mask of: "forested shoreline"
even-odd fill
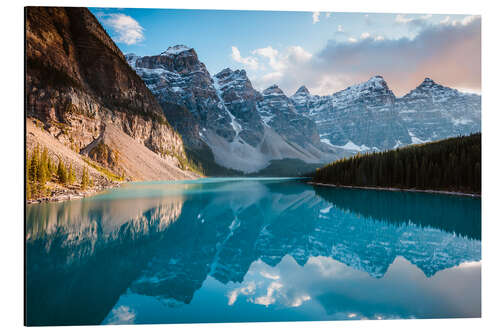
[[[71,162],[68,167],[59,157],[57,165],[49,157],[47,147],[42,150],[37,145],[31,154],[26,150],[26,199],[29,200],[50,196],[54,187],[60,186],[76,188],[82,190],[86,190],[93,185],[93,181],[86,167],[82,170],[81,180],[77,180],[74,168]]]
[[[481,194],[481,133],[476,133],[468,136],[463,136],[381,152],[362,154],[336,161],[316,170],[313,176],[313,182],[317,183],[347,186],[393,188],[473,193]]]

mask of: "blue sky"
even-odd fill
[[[227,67],[235,69],[245,68],[256,89],[263,89],[276,82],[287,93],[291,94],[302,84],[306,84],[313,93],[326,94],[342,89],[351,84],[363,81],[376,74],[383,75],[396,94],[402,94],[419,83],[418,69],[413,68],[406,83],[399,78],[405,70],[402,63],[398,75],[390,65],[393,59],[387,59],[388,50],[398,46],[397,42],[416,40],[428,30],[446,27],[451,31],[454,26],[461,28],[475,17],[465,15],[385,14],[324,12],[318,13],[302,12],[240,11],[90,8],[123,52],[132,52],[138,55],[157,55],[172,45],[181,44],[193,47],[212,75]],[[477,72],[477,63],[467,75],[474,73],[475,78],[455,78],[442,72],[441,66],[435,66],[441,73],[419,73],[425,76],[431,76],[437,81],[467,91],[480,92],[480,76]],[[424,42],[399,46],[406,50],[401,54],[393,54],[396,61],[402,62],[406,55],[420,52],[427,47]],[[445,55],[457,46],[443,45]],[[470,51],[480,54],[480,48],[469,45]],[[362,54],[371,54],[375,52],[371,58],[363,58]],[[359,47],[358,51],[346,52],[353,47]],[[425,59],[426,63],[437,59]],[[434,43],[433,48],[442,48]],[[342,55],[351,59],[341,59]],[[442,35],[445,41],[450,39]],[[463,66],[459,62],[457,69]]]

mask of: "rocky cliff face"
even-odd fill
[[[134,68],[167,111],[176,105],[189,112],[188,119],[172,119],[175,128],[179,130],[186,142],[194,146],[199,146],[200,137],[199,132],[205,128],[213,129],[216,134],[227,140],[232,140],[236,134],[234,129],[231,125],[231,117],[224,108],[213,85],[213,81],[204,64],[200,62],[194,49],[178,45],[168,48],[165,52],[155,56],[137,57],[133,55],[127,55],[127,59],[132,68]]]
[[[216,163],[225,167],[248,173],[256,172],[266,167],[274,160],[281,160],[285,158],[299,159],[307,163],[320,163],[329,161],[339,156],[334,147],[329,147],[320,142],[314,122],[296,112],[291,101],[282,93],[278,97],[267,91],[262,94],[254,89],[244,70],[225,69],[211,77],[204,64],[200,62],[195,51],[191,48],[181,45],[177,45],[156,56],[138,57],[132,54],[126,56],[127,60],[158,99],[173,125],[182,135],[184,140],[190,149],[202,149],[206,147],[214,157]],[[184,110],[173,116],[172,109],[179,110]]]
[[[396,101],[396,108],[408,131],[413,143],[419,143],[423,141],[431,141],[452,136],[467,135],[481,130],[481,99],[480,95],[462,93],[457,90],[446,87],[436,83],[431,78],[425,78],[425,80],[415,89]]]
[[[253,87],[244,70],[231,71],[228,67],[214,76],[214,84],[225,107],[232,114],[239,125],[236,129],[240,138],[251,146],[255,147],[262,141],[264,133],[264,128],[262,120],[257,110],[257,102],[263,98]]]
[[[395,97],[385,81],[381,76],[375,76],[366,82],[353,86],[329,96],[311,96],[305,87],[299,90],[292,98],[298,109],[315,121],[318,126],[321,138],[325,142],[337,146],[359,151],[391,149],[412,142],[395,107]]]
[[[390,149],[409,144],[435,140],[480,131],[480,120],[481,98],[477,95],[462,93],[454,89],[448,88],[438,84],[427,78],[420,86],[401,98],[396,98],[385,81],[381,76],[375,76],[366,82],[351,86],[346,89],[328,96],[315,96],[310,94],[306,87],[302,87],[291,97],[296,109],[316,122],[322,141],[340,147],[349,148],[359,151],[381,150]]]
[[[109,124],[116,126],[120,131],[134,139],[137,144],[145,146],[162,158],[167,160],[171,168],[178,168],[180,164],[179,159],[185,159],[184,149],[181,137],[169,125],[157,100],[141,79],[128,65],[123,55],[93,15],[85,8],[27,7],[26,12],[26,109],[28,118],[36,118],[42,121],[44,129],[65,145],[79,152],[99,138]],[[124,171],[117,162],[114,172]]]
[[[315,122],[311,120],[298,112],[292,102],[276,84],[262,91],[263,99],[259,103],[259,111],[266,125],[272,128],[286,139],[290,141],[298,144],[303,147],[307,147],[310,144],[321,146]]]

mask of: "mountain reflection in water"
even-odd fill
[[[392,318],[480,317],[481,199],[414,193],[358,190],[314,187],[292,179],[203,179],[198,181],[143,183],[130,184],[94,197],[68,202],[27,206],[26,246],[27,264],[27,325],[66,325],[126,323],[210,322]]]

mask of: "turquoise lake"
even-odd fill
[[[276,178],[208,178],[192,181],[131,183],[89,198],[64,202],[28,205],[26,209],[26,321],[28,325],[77,325],[278,321],[481,317],[481,199],[465,197],[419,193],[345,189],[311,186],[298,179]]]

